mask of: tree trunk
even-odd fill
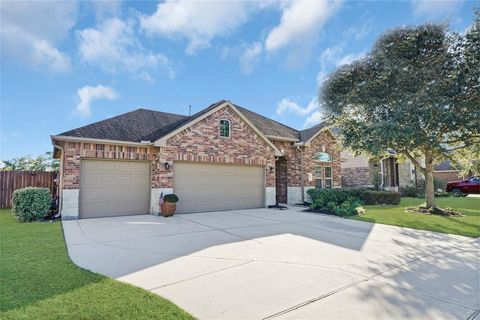
[[[426,152],[425,157],[425,193],[426,207],[430,208],[434,208],[436,207],[435,202],[434,187],[433,164],[433,158],[431,154],[432,153]]]

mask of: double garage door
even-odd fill
[[[221,165],[175,162],[174,167],[174,193],[178,195],[180,200],[177,204],[177,213],[186,213],[237,209],[258,208],[264,206],[264,166]],[[88,218],[140,214],[145,214],[149,212],[150,195],[150,163],[134,161],[94,160],[81,160],[80,189],[80,218]]]
[[[180,200],[177,204],[177,213],[184,213],[238,209],[257,208],[264,206],[264,167],[258,166],[205,164],[176,162],[174,165],[174,193],[177,194]]]

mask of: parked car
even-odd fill
[[[446,191],[459,196],[469,194],[480,194],[480,177],[476,176],[474,176],[465,180],[459,181],[448,182],[447,184]]]

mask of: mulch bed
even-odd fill
[[[422,214],[430,214],[444,216],[449,216],[462,217],[465,215],[461,213],[453,210],[454,209],[448,208],[430,208],[422,206],[411,206],[413,207],[409,207],[405,208],[405,211],[408,212]]]

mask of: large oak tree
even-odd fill
[[[364,153],[376,156],[383,154],[387,148],[392,148],[412,161],[415,166],[425,177],[426,207],[435,207],[433,176],[433,167],[435,163],[449,157],[454,150],[469,147],[479,142],[480,130],[480,16],[477,10],[474,23],[463,36],[449,31],[447,26],[430,24],[414,27],[399,28],[386,33],[378,39],[370,53],[364,58],[333,72],[320,91],[320,100],[328,117],[333,120],[339,131],[344,146],[357,153]],[[417,161],[421,156],[425,161]]]

